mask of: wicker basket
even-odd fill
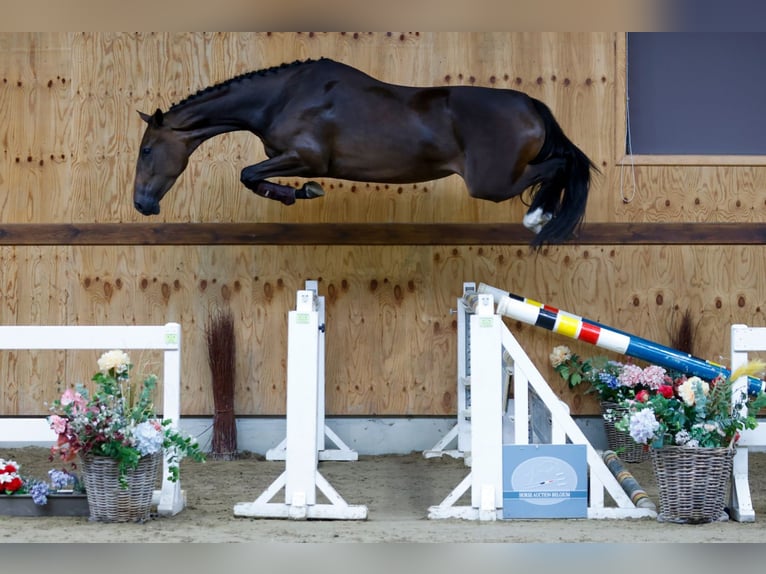
[[[606,401],[601,401],[601,411],[607,438],[607,442],[609,449],[615,452],[623,462],[634,463],[644,462],[649,459],[649,453],[647,448],[643,445],[635,442],[628,432],[622,431],[615,428],[615,421],[621,419],[623,415],[627,413],[628,409],[621,407],[618,403]]]
[[[81,465],[83,480],[86,490],[90,514],[90,520],[104,522],[144,522],[150,517],[150,509],[154,488],[157,481],[158,469],[162,453],[141,457],[137,468],[127,470],[127,488],[120,488],[118,461],[109,457],[87,455],[81,456]]]
[[[652,463],[660,499],[660,510],[657,521],[684,523],[701,523],[728,520],[725,505],[728,485],[733,465],[734,449],[725,447],[717,448],[686,448],[675,446],[668,446],[658,449],[650,449]]]

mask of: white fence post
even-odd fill
[[[324,417],[323,392],[319,389],[324,387],[324,331],[320,330],[324,317],[324,306],[320,303],[316,290],[297,291],[296,309],[288,313],[286,432],[284,453],[285,469],[277,479],[252,502],[241,502],[234,505],[234,516],[300,519],[367,519],[367,506],[349,505],[319,472],[320,448],[324,444],[325,425],[318,422]],[[317,503],[316,489],[321,491],[329,503]],[[284,502],[271,502],[281,490],[284,491]]]

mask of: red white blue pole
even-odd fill
[[[522,322],[540,327],[568,337],[590,343],[599,347],[670,369],[710,381],[719,376],[727,377],[731,376],[731,371],[723,366],[659,344],[529,299],[480,283],[478,289],[478,293],[491,294],[497,306],[497,313]],[[748,377],[748,394],[756,395],[766,389],[766,383],[754,377]]]

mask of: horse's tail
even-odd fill
[[[539,162],[552,158],[562,158],[567,161],[563,170],[557,169],[539,184],[528,210],[533,211],[539,207],[545,212],[552,215],[551,219],[543,226],[530,244],[537,249],[546,243],[560,243],[569,240],[583,221],[591,179],[591,170],[600,172],[593,162],[574,144],[566,136],[547,105],[537,99],[531,98],[535,108],[543,120],[546,136],[542,149],[533,163]]]

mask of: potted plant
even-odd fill
[[[0,458],[0,515],[19,516],[87,516],[89,512],[85,491],[77,475],[64,470],[49,469],[47,482],[23,475],[19,464],[13,460]]]
[[[626,431],[616,428],[615,422],[623,417],[626,411],[622,403],[627,400],[633,399],[639,394],[659,391],[673,382],[670,374],[662,367],[655,365],[640,366],[630,360],[623,362],[608,359],[606,356],[597,356],[586,359],[581,358],[564,345],[553,347],[549,358],[552,366],[571,389],[581,384],[588,384],[587,393],[597,393],[599,400],[609,449],[615,451],[623,461],[631,463],[646,461],[649,457],[648,449],[634,442]]]
[[[647,392],[622,402],[627,412],[615,425],[627,432],[637,444],[648,445],[660,496],[660,510],[658,520],[689,523],[708,522],[727,519],[724,507],[735,449],[742,430],[757,428],[756,414],[766,405],[766,394],[762,393],[755,397],[748,397],[745,391],[734,393],[733,383],[741,377],[762,374],[766,363],[752,360],[726,378],[721,376],[709,382],[695,376],[676,378],[671,386],[655,392]]]
[[[187,456],[198,461],[204,461],[204,455],[195,439],[185,436],[168,419],[162,420],[155,413],[153,396],[157,383],[157,376],[149,375],[138,385],[131,380],[130,373],[132,366],[129,356],[119,349],[104,353],[98,360],[99,371],[91,378],[97,386],[92,396],[82,383],[65,390],[59,399],[53,402],[48,420],[51,427],[58,435],[58,443],[51,448],[52,454],[68,462],[79,457],[92,520],[107,521],[142,521],[148,518],[158,465],[164,453],[169,465],[169,481],[178,480],[178,466],[181,459]]]

